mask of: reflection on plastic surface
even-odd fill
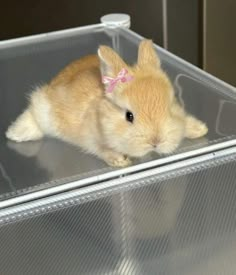
[[[137,46],[140,40],[127,30],[106,30],[99,28],[93,31],[89,30],[74,34],[68,34],[64,37],[49,38],[42,41],[32,41],[28,44],[8,47],[0,50],[0,161],[11,180],[11,187],[4,179],[0,186],[0,200],[26,193],[65,183],[73,179],[87,178],[93,175],[100,175],[110,171],[110,167],[94,157],[83,153],[71,145],[53,139],[45,139],[41,142],[31,142],[19,144],[8,142],[4,136],[4,132],[8,126],[26,106],[28,94],[33,86],[46,82],[67,64],[71,61],[87,54],[96,53],[99,44],[106,44],[114,47],[128,63],[136,62],[137,52]],[[232,118],[236,115],[235,97],[232,92],[210,79],[204,80],[193,70],[167,54],[159,52],[163,67],[167,72],[176,88],[176,91],[179,95],[187,110],[198,118],[207,123],[210,131],[206,137],[196,140],[185,140],[176,153],[190,151],[226,141],[235,139],[234,122]],[[151,154],[137,161],[136,164],[164,158],[155,154]],[[230,108],[222,108],[222,102],[231,102]]]
[[[219,109],[216,120],[216,131],[218,135],[225,136],[226,134],[235,135],[236,135],[236,128],[234,124],[230,121],[233,121],[236,116],[236,102],[227,100],[221,100],[219,104]]]
[[[12,180],[11,178],[6,171],[6,170],[2,164],[0,162],[0,170],[1,174],[0,172],[1,178],[2,178],[0,182],[5,182],[7,186],[8,185],[12,191],[15,191],[16,190],[13,184],[12,185]]]
[[[0,239],[1,243],[0,262],[0,274],[8,275],[17,274],[21,275],[62,274],[112,274],[116,275],[131,274],[150,274],[187,275],[192,274],[211,275],[220,274],[224,275],[234,274],[235,268],[236,244],[235,240],[236,232],[235,210],[236,206],[236,186],[235,182],[236,170],[236,155],[216,161],[210,161],[158,176],[147,178],[141,181],[127,183],[116,188],[110,187],[105,190],[94,191],[92,186],[89,193],[77,197],[72,201],[58,201],[45,206],[18,213],[7,217],[4,222],[0,220]]]

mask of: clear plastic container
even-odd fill
[[[167,274],[171,275],[208,274],[236,274],[235,253],[236,165],[235,127],[236,103],[235,89],[160,48],[155,46],[162,60],[162,65],[172,80],[177,96],[182,99],[187,110],[207,123],[210,131],[206,137],[191,142],[186,140],[173,155],[163,157],[153,154],[137,162],[131,167],[123,169],[112,169],[94,157],[80,152],[78,148],[58,140],[48,138],[41,141],[18,144],[6,140],[4,133],[9,124],[20,113],[27,103],[27,95],[35,85],[41,84],[49,80],[69,62],[87,54],[96,53],[98,46],[104,44],[112,46],[130,63],[135,62],[139,43],[142,37],[127,29],[130,18],[120,14],[113,23],[110,16],[103,18],[103,24],[14,40],[0,43],[0,225],[0,274],[8,275],[109,274],[119,275],[138,274]]]
[[[90,184],[96,184],[103,181],[148,169],[164,165],[173,162],[207,153],[234,146],[236,142],[235,137],[236,131],[234,119],[236,115],[236,94],[234,88],[213,77],[157,46],[156,49],[161,57],[162,65],[172,80],[177,96],[184,101],[186,109],[200,119],[207,123],[210,131],[206,137],[193,141],[185,140],[181,146],[173,155],[161,157],[156,154],[151,154],[136,162],[130,167],[123,169],[114,169],[109,167],[103,162],[92,156],[83,153],[76,147],[55,139],[46,138],[41,141],[17,144],[6,139],[4,133],[11,121],[15,119],[27,104],[27,96],[35,86],[47,82],[60,70],[71,61],[88,54],[96,53],[99,44],[105,44],[113,47],[129,63],[136,62],[138,45],[143,38],[127,28],[129,24],[128,19],[123,17],[124,27],[120,24],[108,24],[106,20],[102,23],[97,25],[57,32],[19,39],[0,42],[0,172],[0,207],[35,199]]]

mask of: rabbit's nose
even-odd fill
[[[159,142],[159,139],[156,137],[152,138],[152,139],[151,143],[154,148],[156,148]]]

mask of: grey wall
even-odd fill
[[[100,17],[106,14],[120,12],[130,14],[132,19],[132,29],[141,34],[149,38],[151,38],[160,45],[162,45],[162,0],[150,0],[146,1],[140,0],[118,0],[120,1],[102,0],[97,1],[91,0],[52,0],[48,1],[44,0],[39,1],[25,0],[19,1],[2,1],[0,12],[0,40],[41,33],[57,30],[97,23],[100,23]]]
[[[235,31],[236,23],[236,0],[204,0],[204,35],[203,68],[207,71],[214,75],[235,86],[236,86],[236,29]]]
[[[148,38],[152,39],[160,46],[164,46],[164,34],[168,41],[168,50],[196,65],[201,65],[200,57],[201,55],[201,48],[199,48],[199,1],[197,0],[125,0],[114,1],[108,0],[101,0],[98,2],[91,0],[55,0],[45,1],[45,0],[33,2],[30,0],[14,1],[14,3],[5,0],[1,5],[0,14],[0,40],[18,37],[51,31],[63,29],[97,23],[100,21],[100,17],[105,14],[121,12],[130,14],[132,22],[131,29]],[[167,8],[165,18],[163,12],[163,4],[167,3]]]
[[[166,48],[170,51],[190,62],[196,65],[201,66],[202,62],[201,55],[202,46],[201,17],[201,1],[197,0],[163,0],[163,3],[166,2],[167,9],[164,18],[166,32],[164,33],[164,37],[167,42]]]

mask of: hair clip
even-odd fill
[[[128,74],[128,70],[124,68],[122,68],[122,70],[118,73],[117,77],[114,78],[106,76],[103,76],[102,79],[103,84],[108,84],[106,91],[108,92],[112,92],[116,85],[120,82],[124,83],[127,82],[131,81],[133,78],[133,76],[129,75]]]

